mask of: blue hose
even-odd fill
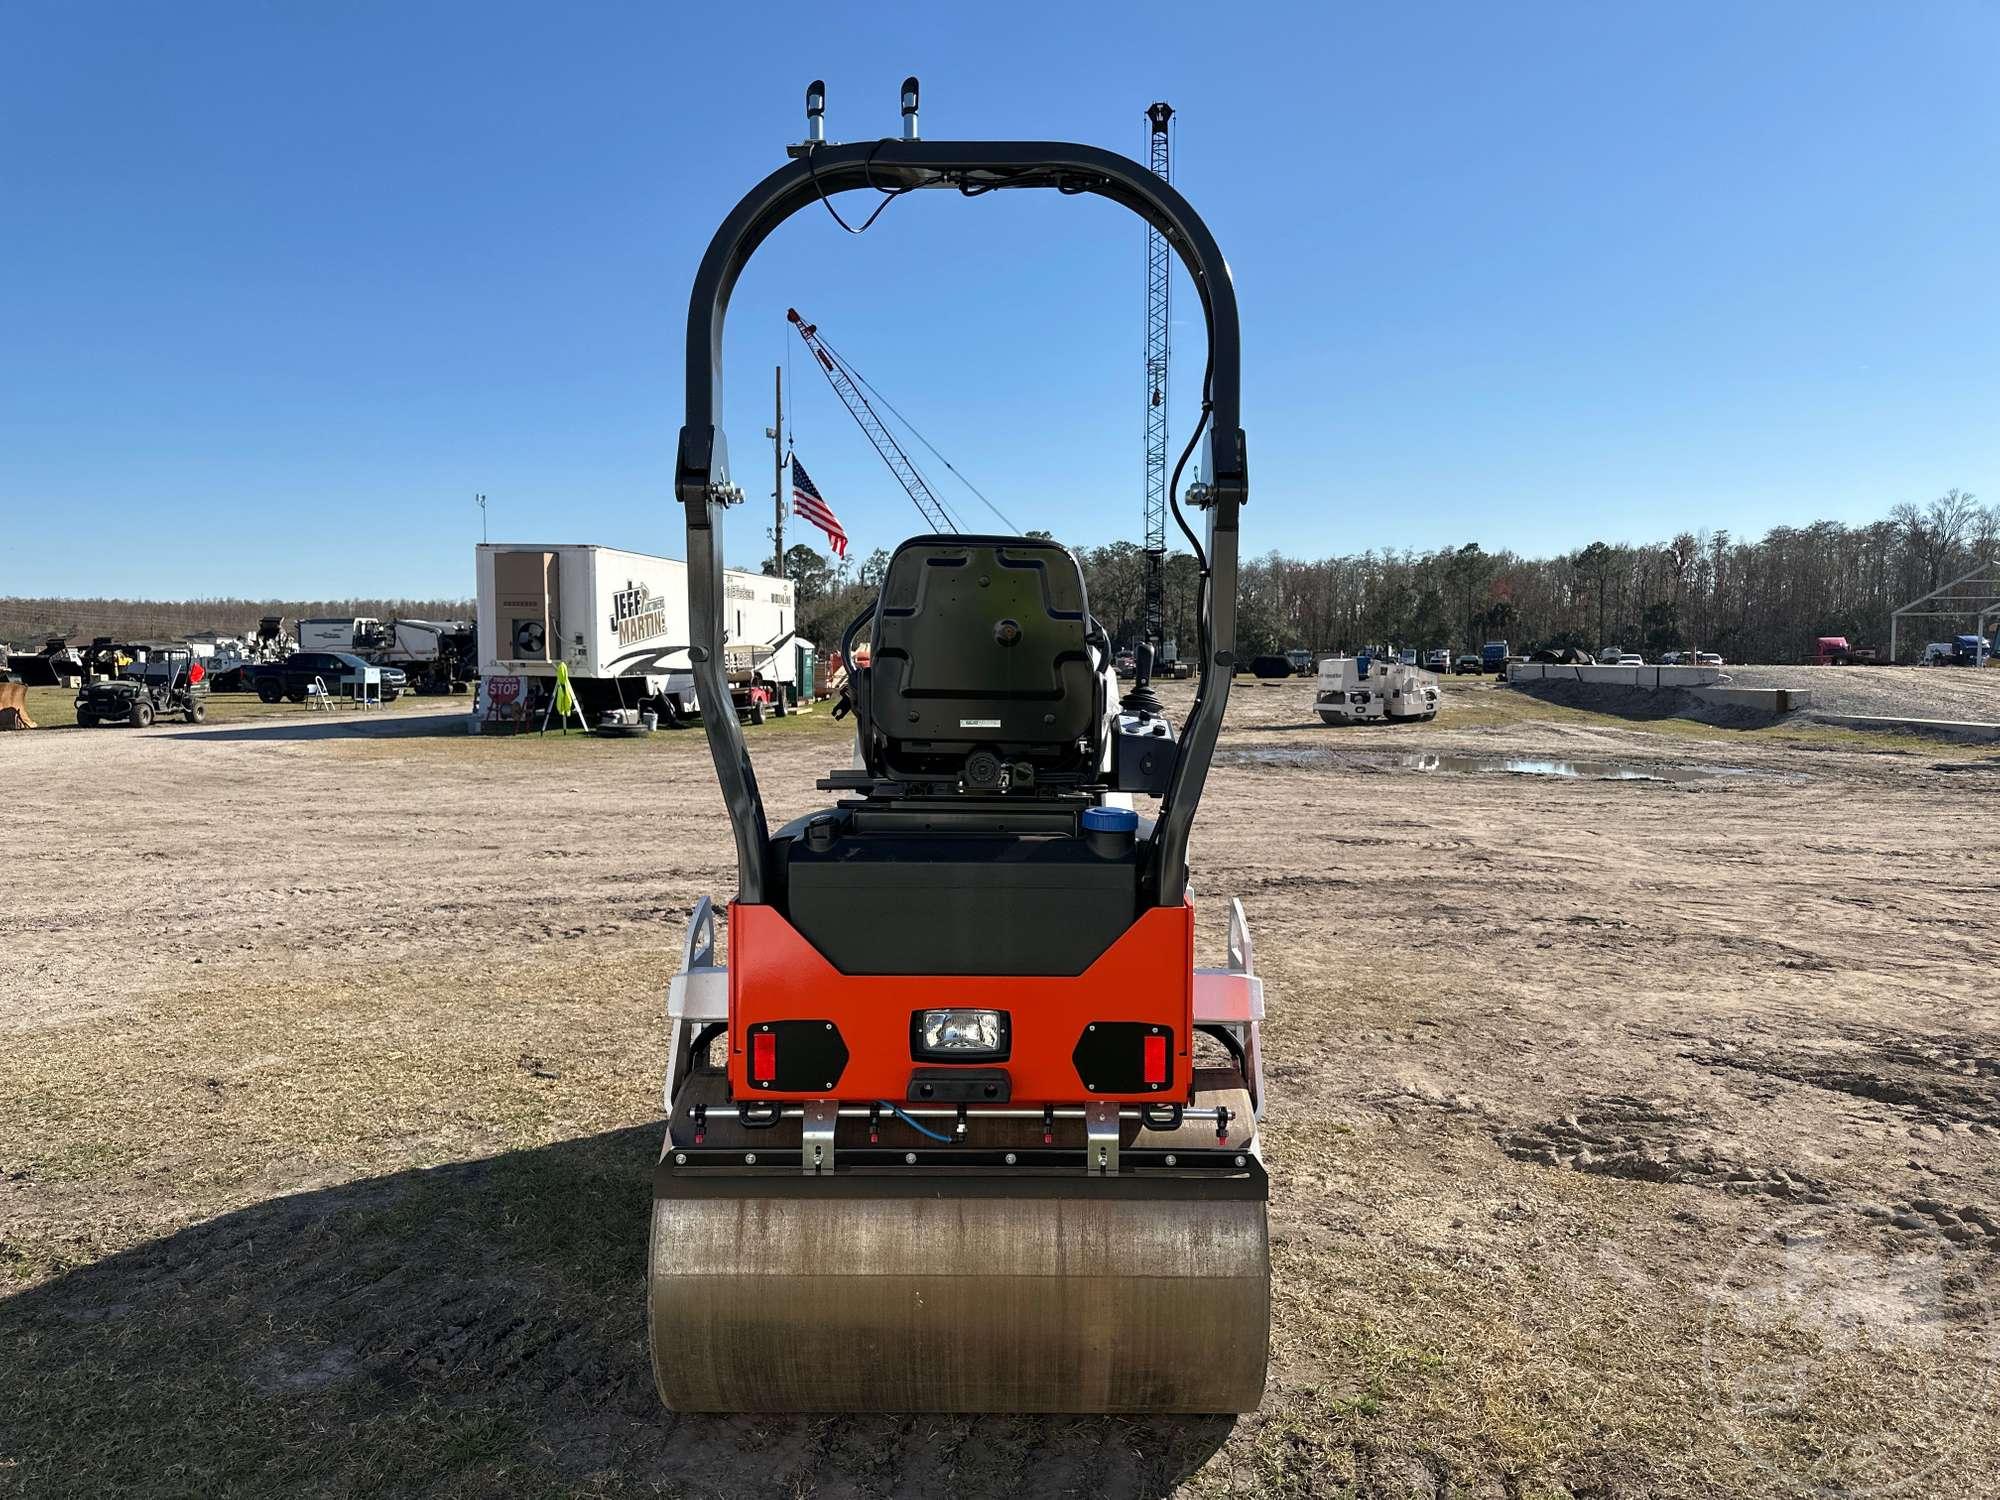
[[[953,1139],[950,1135],[938,1133],[924,1126],[893,1103],[886,1101],[880,1101],[882,1106],[920,1134],[933,1141],[944,1144],[951,1144]]]

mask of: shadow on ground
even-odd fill
[[[1679,718],[1719,728],[1754,729],[1806,718],[1808,711],[1797,709],[1784,713],[1706,702],[1683,688],[1651,688],[1558,679],[1546,679],[1506,684],[1507,690],[1556,706],[1604,714],[1640,722]]]
[[[352,711],[313,715],[309,718],[261,721],[228,726],[192,726],[161,737],[207,742],[267,742],[452,735],[463,736],[467,733],[467,715],[461,711],[389,711],[373,712]]]
[[[288,1494],[819,1496],[1162,1496],[1204,1464],[1230,1434],[1231,1420],[918,1416],[811,1418],[673,1416],[658,1407],[644,1338],[643,1265],[656,1127],[645,1126],[499,1157],[381,1178],[262,1203],[76,1270],[0,1303],[0,1491],[39,1496]]]

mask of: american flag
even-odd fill
[[[831,551],[843,560],[847,550],[847,534],[837,518],[814,485],[795,453],[791,458],[794,514],[826,533]]]

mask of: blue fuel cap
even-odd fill
[[[1134,809],[1099,806],[1093,806],[1083,811],[1081,821],[1083,829],[1087,832],[1118,832],[1135,833],[1138,825],[1138,815]]]

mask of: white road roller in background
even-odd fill
[[[1426,721],[1435,718],[1442,693],[1436,676],[1390,657],[1380,658],[1364,654],[1355,657],[1333,656],[1319,662],[1315,708],[1323,722],[1329,725],[1374,721]]]

